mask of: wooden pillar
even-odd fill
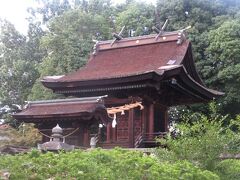
[[[129,110],[128,126],[128,134],[129,138],[128,136],[129,142],[129,146],[130,148],[134,147],[134,110],[132,109]]]
[[[83,139],[83,145],[87,147],[90,146],[89,136],[89,132],[86,126],[84,129],[84,139],[83,137],[84,141]]]
[[[168,108],[167,106],[163,106],[159,104],[158,105],[157,107],[156,105],[156,111],[155,116],[156,114],[155,121],[156,125],[155,126],[155,132],[164,132],[168,131]]]
[[[111,142],[111,124],[110,121],[107,125],[107,137],[106,142],[109,143]]]
[[[150,104],[149,107],[149,131],[147,131],[151,134],[155,133],[154,132],[154,104]]]
[[[144,135],[146,132],[147,126],[146,126],[147,112],[147,107],[144,103],[144,109],[142,110],[141,121],[141,133]]]
[[[116,142],[117,140],[117,125],[116,127],[112,129],[113,138],[113,142]]]
[[[165,132],[168,132],[168,125],[169,121],[168,117],[169,119],[168,114],[168,109],[166,106],[164,117],[164,122],[165,128],[164,126]]]

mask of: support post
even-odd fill
[[[144,108],[142,112],[141,123],[142,132],[141,132],[144,136],[145,134],[145,132],[146,134],[148,130],[146,129],[148,128],[147,124],[148,114],[148,107],[147,103],[144,103]]]
[[[106,142],[109,143],[111,142],[111,123],[108,123],[107,126],[107,137]]]
[[[113,135],[113,142],[116,142],[117,140],[117,125],[116,127],[112,129]]]
[[[84,140],[83,145],[87,147],[90,146],[89,135],[89,133],[87,127],[85,127],[84,132]]]
[[[150,136],[149,137],[150,139],[153,138],[154,128],[154,104],[150,104],[149,107],[149,132]]]
[[[129,146],[130,148],[134,147],[134,126],[133,128],[134,124],[134,113],[133,109],[130,109],[129,112],[128,127],[128,131],[129,139],[128,137],[129,141]]]
[[[168,109],[166,106],[164,117],[165,124],[163,125],[165,125],[164,130],[165,128],[165,132],[168,132],[168,121],[169,123],[168,117],[169,119],[168,114]]]

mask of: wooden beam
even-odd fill
[[[162,35],[164,31],[167,26],[169,20],[167,18],[164,24],[159,32],[155,38],[156,41],[159,37],[160,36]]]
[[[123,38],[121,36],[115,33],[113,35],[117,40],[121,40]]]
[[[157,27],[153,26],[152,29],[154,31],[158,34],[160,31]]]
[[[122,38],[122,36],[121,36],[125,28],[125,26],[123,26],[121,30],[118,34],[114,33],[113,36],[116,38],[112,41],[111,46],[112,47],[115,42],[121,40]]]

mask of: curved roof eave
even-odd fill
[[[153,80],[157,82],[159,82],[173,78],[178,77],[181,79],[182,83],[186,88],[187,86],[187,92],[192,91],[192,94],[196,93],[196,97],[200,96],[204,98],[205,99],[210,100],[221,96],[225,94],[224,93],[210,89],[201,84],[192,78],[189,74],[186,69],[183,65],[176,65],[172,66],[165,66],[158,69],[158,71],[145,72],[145,73],[124,77],[117,77],[113,79],[112,78],[110,83],[109,79],[93,80],[88,81],[72,82],[57,83],[48,82],[42,82],[44,83],[48,83],[46,84],[49,88],[51,86],[52,89],[55,89],[63,87],[66,88],[66,84],[70,89],[72,85],[73,86],[78,85],[81,89],[81,84],[85,89],[86,87],[85,85],[87,82],[88,86],[96,86],[96,81],[98,81],[98,85],[102,85],[109,86],[113,85],[113,81],[115,83],[124,83],[128,82],[134,83],[139,82],[142,80]]]
[[[100,118],[103,122],[107,122],[111,120],[112,119],[108,116],[106,108],[103,103],[99,98],[103,98],[103,96],[101,97],[84,98],[62,99],[55,100],[39,101],[31,102],[27,107],[20,112],[12,115],[14,118],[20,121],[27,122],[33,122],[33,123],[37,121],[37,119],[53,119],[57,118],[59,120],[66,118],[78,118],[78,119],[86,115]]]
[[[181,72],[178,76],[181,80],[183,85],[187,87],[188,91],[191,89],[196,92],[197,92],[197,94],[204,97],[204,96],[210,100],[212,100],[218,97],[220,97],[224,95],[225,93],[210,89],[199,83],[190,76],[187,71],[185,67],[183,65],[179,67],[176,68],[179,68]],[[165,71],[165,78],[163,79],[173,77],[173,74],[172,76],[171,71]]]

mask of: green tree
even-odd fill
[[[209,45],[205,52],[207,57],[207,61],[202,62],[202,74],[208,85],[222,90],[226,93],[222,101],[221,100],[222,106],[222,111],[226,113],[230,113],[233,115],[239,113],[240,103],[240,60],[240,50],[239,52],[240,46],[240,20],[238,19],[224,22],[220,27],[214,30],[210,31],[208,38],[209,40]]]
[[[158,156],[161,161],[168,161],[172,162],[180,160],[187,160],[202,168],[212,171],[216,168],[217,164],[221,161],[220,156],[223,153],[235,153],[239,151],[239,122],[239,118],[232,120],[229,126],[224,125],[224,121],[226,117],[217,116],[210,118],[203,115],[198,114],[198,121],[192,122],[191,117],[195,119],[196,115],[192,113],[192,116],[188,117],[188,121],[183,123],[179,123],[174,129],[177,133],[173,136],[168,136],[164,139],[158,140],[169,149],[167,151],[160,149],[159,150]],[[238,129],[235,133],[232,128]],[[238,141],[238,147],[234,146]],[[168,157],[169,159],[164,158]]]
[[[41,40],[41,44],[42,48],[46,49],[48,54],[43,60],[41,64],[38,69],[42,77],[48,75],[60,75],[68,73],[78,69],[84,65],[89,55],[94,44],[92,40],[95,39],[99,40],[106,39],[109,35],[109,24],[103,16],[89,13],[83,12],[79,9],[75,9],[64,13],[60,16],[55,18],[50,22],[48,27],[49,31]],[[47,92],[43,90],[38,81],[33,89],[32,94],[28,97],[31,99],[41,98],[41,94],[44,99],[51,97],[50,93],[44,94]],[[41,93],[42,90],[45,93]],[[41,87],[41,90],[38,89]]]
[[[173,0],[167,1],[169,0],[157,0],[157,14],[161,22],[167,18],[171,21],[168,26],[168,30],[178,30],[189,26],[193,27],[189,31],[189,37],[192,42],[194,50],[194,55],[197,62],[205,58],[204,54],[204,50],[207,46],[206,41],[207,38],[206,35],[208,31],[214,24],[214,17],[222,15],[227,14],[227,10],[224,6],[224,4],[217,0],[211,1],[213,0],[191,0],[193,1],[185,0],[178,0],[180,1]]]
[[[216,81],[211,80],[211,76],[216,78],[222,74],[221,77],[227,79],[227,76],[221,73],[219,75],[219,68],[215,68],[215,65],[212,64],[212,61],[217,61],[211,55],[211,51],[208,47],[212,40],[214,41],[213,38],[209,39],[209,31],[213,31],[218,28],[226,21],[239,18],[240,17],[238,14],[240,8],[240,4],[238,2],[229,0],[230,1],[220,0],[194,0],[190,1],[186,0],[181,0],[177,1],[173,0],[168,1],[166,0],[157,0],[157,19],[162,22],[167,18],[169,18],[170,22],[167,28],[169,30],[177,30],[191,25],[192,27],[188,32],[188,36],[191,41],[193,46],[193,50],[194,58],[198,70],[200,75],[209,87],[223,91],[227,90],[225,86],[225,81],[220,82],[220,80]],[[221,114],[228,113],[234,114],[239,111],[237,107],[235,103],[232,107],[233,111],[225,106],[224,105],[225,111],[222,107]],[[201,112],[209,113],[206,105],[198,105],[196,106],[187,107],[195,111],[203,110]],[[231,107],[229,97],[227,92],[227,98],[219,102],[230,105],[227,107]],[[231,87],[231,88],[235,95],[238,90],[236,85]],[[231,82],[237,84],[238,80],[234,80]],[[222,42],[224,45],[224,41],[228,38],[223,38]],[[234,50],[235,55],[237,56],[238,52]],[[220,57],[221,52],[218,52]],[[228,68],[227,62],[225,64]]]
[[[31,89],[36,79],[39,75],[36,67],[36,63],[32,59],[30,54],[29,56],[29,45],[26,37],[20,34],[15,28],[12,24],[5,20],[1,20],[0,23],[0,91],[0,95],[1,109],[1,114],[2,118],[12,121],[8,113],[13,112],[19,111],[24,105],[28,95],[31,91]],[[7,110],[3,110],[7,108]]]
[[[30,7],[29,9],[28,7],[28,11],[34,20],[37,16],[39,16],[41,17],[41,23],[46,24],[51,19],[62,14],[66,11],[72,8],[69,0],[35,0],[41,5],[34,8]]]
[[[117,29],[121,29],[121,27],[125,26],[125,31],[124,35],[127,36],[136,36],[150,34],[152,31],[152,27],[154,24],[155,13],[155,9],[153,5],[151,5],[144,3],[138,3],[134,1],[128,4],[127,4],[121,12],[117,13],[116,18],[116,23]]]
[[[35,66],[35,63],[28,59],[27,44],[26,37],[20,34],[16,30],[13,25],[6,21],[2,21],[0,26],[1,30],[0,39],[1,44],[0,49],[1,54],[0,59],[1,70],[0,71],[0,87],[1,91],[0,98],[1,103],[7,105],[11,106],[12,104],[16,104],[22,107],[27,96],[30,91],[33,84],[38,76],[38,73]]]

